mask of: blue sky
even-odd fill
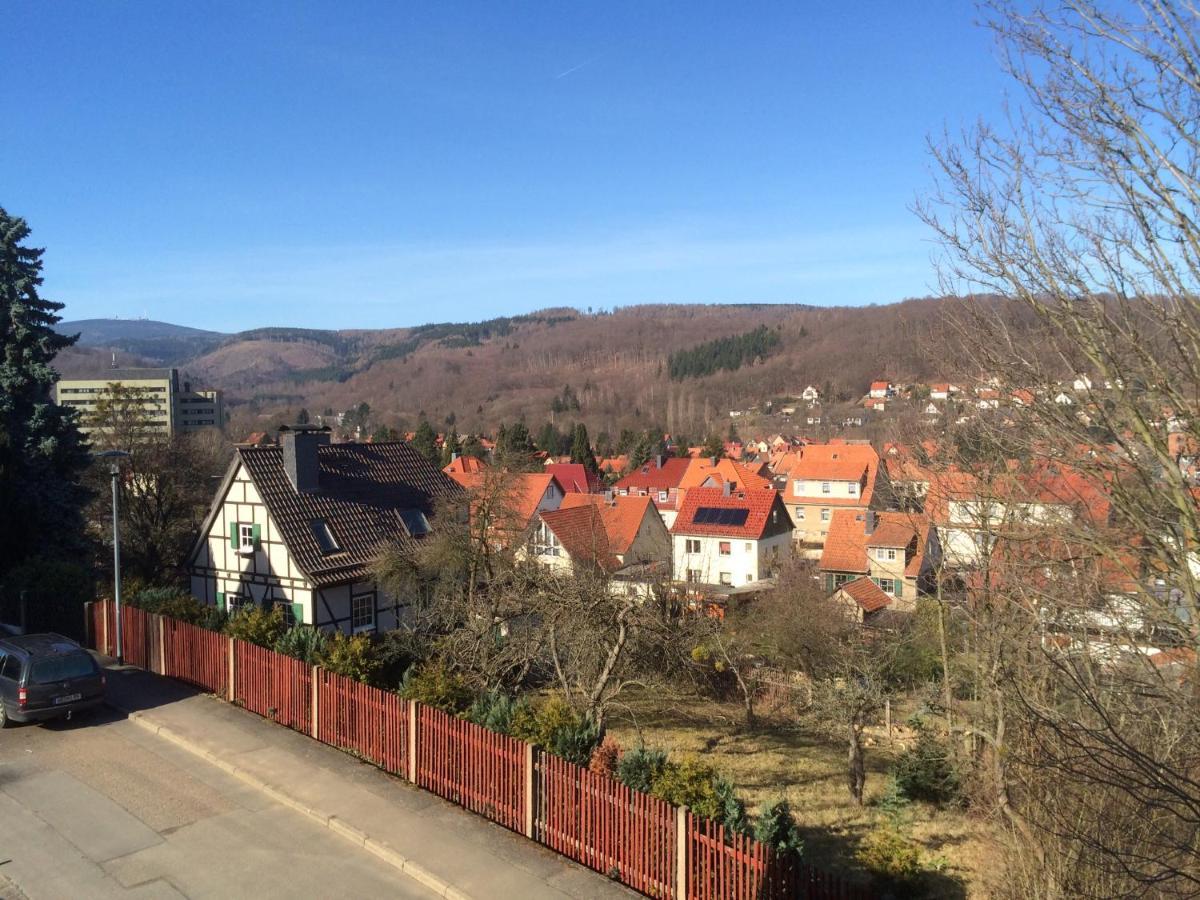
[[[997,114],[1005,87],[988,37],[968,0],[815,4],[597,3],[71,2],[3,4],[0,14],[6,84],[0,157],[0,205],[30,221],[36,244],[47,246],[45,294],[66,303],[65,317],[142,316],[221,330],[267,325],[352,328],[478,319],[556,305],[608,307],[647,302],[800,302],[826,304],[886,302],[933,291],[930,236],[907,208],[931,180],[925,137]]]

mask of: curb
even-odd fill
[[[202,759],[265,794],[281,805],[298,812],[365,850],[447,900],[474,900],[471,896],[461,891],[417,862],[402,855],[384,842],[375,839],[341,819],[313,808],[290,796],[283,790],[247,772],[213,752],[203,748],[169,728],[146,718],[144,713],[125,709],[108,700],[106,704],[124,714],[129,721]]]

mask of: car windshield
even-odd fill
[[[49,657],[38,658],[33,661],[29,679],[31,684],[44,684],[68,680],[74,678],[90,676],[95,674],[95,664],[90,656],[82,651]]]

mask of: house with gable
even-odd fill
[[[687,458],[658,456],[644,463],[617,481],[614,487],[620,496],[647,496],[651,498],[669,528],[677,512],[681,482],[688,470],[691,459]]]
[[[888,597],[893,610],[911,611],[924,583],[930,576],[937,545],[930,546],[931,528],[923,517],[907,513],[866,510],[840,509],[835,512],[819,563],[819,570],[824,589],[831,594],[850,582],[866,578]]]
[[[826,444],[809,444],[804,447],[798,459],[784,475],[785,483],[783,499],[795,524],[796,539],[807,553],[815,558],[823,545],[835,510],[841,508],[867,509],[872,505],[879,463],[878,454],[869,443],[830,442]]]
[[[649,496],[596,495],[575,493],[567,495],[559,509],[540,513],[528,550],[529,559],[552,568],[576,571],[582,567],[601,571],[611,578],[614,592],[648,597],[655,587],[671,579],[671,537]]]
[[[672,527],[674,578],[695,586],[739,586],[755,583],[772,577],[790,556],[792,547],[792,522],[778,492],[771,488],[734,490],[728,481],[720,487],[695,487],[689,489]]]
[[[231,612],[246,604],[281,607],[288,624],[302,624],[349,633],[390,629],[398,626],[406,616],[405,600],[387,595],[374,581],[371,569],[380,551],[389,545],[419,540],[428,532],[438,499],[460,495],[460,487],[405,442],[331,444],[329,429],[316,426],[281,427],[278,445],[238,446],[186,563],[194,597]]]

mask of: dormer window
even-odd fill
[[[341,549],[326,521],[322,519],[316,519],[309,522],[311,532],[323,554],[332,554],[340,551]]]
[[[431,529],[430,525],[425,515],[419,509],[408,509],[399,511],[399,515],[404,525],[410,536],[414,537],[419,537],[429,533]]]

